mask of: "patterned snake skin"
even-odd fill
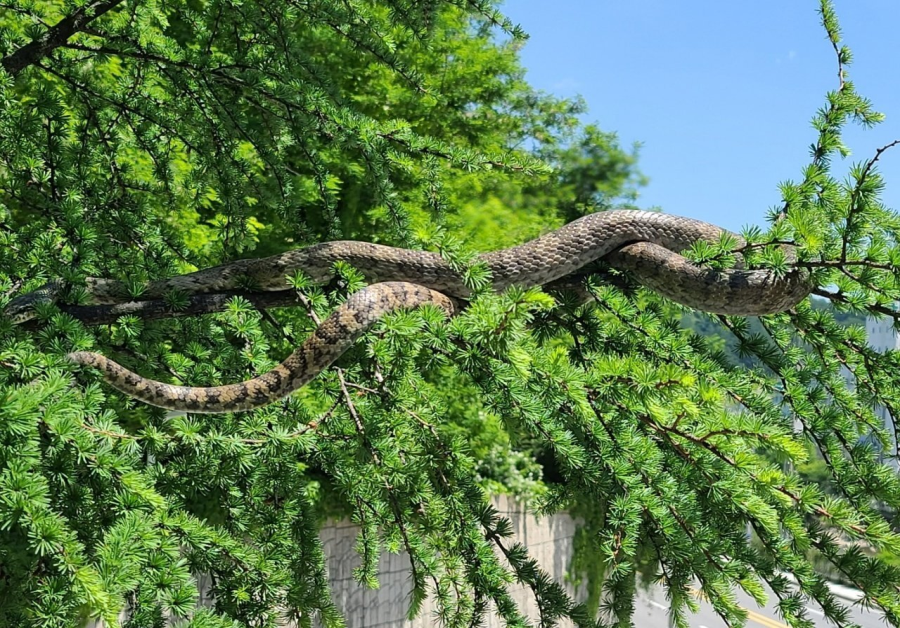
[[[143,378],[97,353],[78,352],[67,355],[74,362],[99,369],[108,383],[125,394],[155,406],[198,413],[220,413],[250,410],[271,403],[302,387],[333,362],[385,313],[432,303],[451,315],[457,310],[457,301],[471,296],[460,275],[438,254],[353,241],[324,243],[262,259],[242,260],[149,284],[141,299],[159,298],[174,288],[189,294],[218,292],[246,285],[247,279],[262,290],[288,290],[286,276],[301,270],[317,283],[326,283],[333,275],[333,263],[344,260],[359,270],[374,284],[355,293],[329,316],[303,344],[274,370],[244,382],[214,387],[181,387]],[[493,289],[500,291],[511,286],[543,286],[562,279],[600,258],[614,267],[631,273],[640,283],[685,306],[713,313],[749,316],[771,314],[789,309],[808,295],[812,287],[804,270],[795,269],[780,276],[765,270],[713,270],[697,266],[678,254],[700,240],[717,243],[725,230],[705,222],[653,212],[618,210],[588,215],[523,245],[480,255],[479,259],[491,269]],[[55,298],[52,286],[14,299],[5,312],[19,323],[27,319],[35,301]],[[127,302],[119,282],[94,278],[87,284],[94,303]]]

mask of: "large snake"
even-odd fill
[[[263,290],[287,290],[287,276],[300,270],[317,283],[326,283],[333,275],[335,262],[344,261],[359,269],[372,284],[350,296],[282,363],[267,373],[243,382],[213,387],[178,386],[143,378],[100,354],[80,351],[68,354],[70,361],[99,369],[108,384],[132,397],[161,408],[199,413],[223,413],[254,409],[273,402],[302,387],[345,352],[365,332],[387,312],[433,303],[451,316],[471,294],[458,270],[438,254],[355,241],[325,242],[267,258],[243,260],[151,283],[140,299],[160,298],[173,288],[189,294],[213,293],[236,288],[248,280]],[[612,266],[631,273],[638,282],[683,305],[708,312],[731,315],[756,316],[784,311],[800,302],[812,290],[807,273],[799,268],[780,275],[768,270],[715,270],[698,266],[679,254],[700,240],[716,243],[726,231],[709,223],[655,212],[618,210],[587,215],[525,244],[480,255],[479,259],[491,270],[493,288],[499,292],[511,286],[544,286],[563,279],[600,258]],[[87,283],[93,303],[118,303],[124,301],[121,282],[94,278]],[[13,300],[5,310],[17,323],[27,319],[36,300],[54,298],[50,289],[46,294],[30,293]]]

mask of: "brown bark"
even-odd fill
[[[167,318],[201,315],[225,310],[229,301],[235,297],[241,297],[247,300],[257,309],[262,310],[281,307],[295,307],[303,305],[301,298],[294,290],[259,292],[245,290],[233,290],[217,293],[201,294],[188,297],[186,306],[175,310],[164,300],[147,300],[105,305],[58,305],[61,311],[89,326],[111,324],[123,316],[132,316],[145,320],[157,320]],[[592,296],[582,284],[588,272],[572,275],[543,287],[551,293],[566,291],[573,293],[580,302],[590,301]],[[627,290],[628,284],[624,277],[592,269],[592,274],[598,274],[604,282]],[[41,325],[38,321],[32,320],[22,324],[26,328],[35,329]]]
[[[204,314],[222,311],[227,307],[227,303],[236,295],[245,299],[258,309],[300,306],[301,302],[295,291],[286,291],[266,292],[231,291],[219,293],[195,295],[189,297],[187,304],[184,308],[174,309],[164,300],[147,300],[108,305],[59,305],[60,310],[87,325],[101,325],[114,323],[121,316],[134,316],[144,320],[151,320]],[[40,326],[39,321],[33,320],[22,324],[27,328]]]
[[[82,7],[56,24],[38,38],[20,48],[0,61],[4,69],[12,75],[16,75],[27,67],[38,62],[50,54],[57,48],[65,44],[71,36],[82,30],[91,22],[124,2],[124,0],[96,0]]]

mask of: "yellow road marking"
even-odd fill
[[[787,628],[786,624],[755,612],[748,609],[744,608],[748,615],[748,619],[752,620],[768,628]]]
[[[788,628],[786,624],[741,606],[741,607],[747,614],[748,619],[768,628]],[[701,600],[706,600],[707,596],[701,590],[691,587],[690,592],[697,598]]]

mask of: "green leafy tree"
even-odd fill
[[[738,355],[754,357],[747,369],[679,324],[680,309],[600,266],[587,280],[588,306],[530,291],[483,292],[450,322],[432,308],[392,314],[336,364],[292,397],[248,414],[172,417],[113,392],[62,358],[72,349],[97,349],[149,377],[194,385],[237,381],[269,369],[316,327],[316,320],[363,284],[359,271],[342,265],[333,286],[311,286],[299,276],[289,294],[261,295],[251,287],[200,303],[172,292],[161,307],[125,315],[83,305],[87,277],[122,279],[137,300],[147,280],[341,237],[441,250],[477,281],[480,269],[466,265],[472,252],[519,242],[585,213],[632,201],[644,178],[614,136],[578,122],[584,104],[537,93],[526,83],[516,54],[523,35],[486,0],[274,0],[262,3],[10,0],[0,11],[0,306],[55,279],[66,285],[61,304],[41,304],[29,324],[0,319],[0,624],[14,626],[76,626],[95,616],[113,625],[124,607],[131,627],[160,626],[168,615],[184,617],[191,626],[271,625],[281,616],[339,626],[342,618],[330,598],[318,528],[329,513],[347,515],[360,526],[361,584],[376,585],[380,550],[407,551],[413,588],[411,617],[430,594],[447,625],[476,625],[491,603],[510,626],[528,623],[508,594],[512,582],[526,583],[539,601],[542,626],[567,617],[584,626],[629,624],[639,573],[664,581],[678,625],[686,625],[695,582],[729,623],[744,620],[732,592],[739,587],[760,599],[766,582],[790,625],[806,626],[805,601],[813,598],[839,626],[847,615],[809,559],[810,548],[900,626],[900,539],[883,514],[900,502],[898,475],[878,461],[870,440],[894,448],[872,409],[877,403],[898,417],[898,356],[869,350],[860,327],[837,323],[834,311],[897,317],[898,217],[879,202],[878,152],[841,182],[831,172],[831,159],[846,155],[839,133],[850,120],[871,126],[881,118],[845,77],[850,58],[828,0],[819,9],[842,79],[813,120],[818,134],[800,182],[785,182],[768,231],[750,230],[744,257],[777,272],[806,267],[829,309],[808,303],[756,322],[718,316]],[[543,513],[569,509],[584,516],[581,550],[592,554],[590,599],[578,605],[513,541],[509,524],[489,506],[487,489],[517,492]],[[196,572],[213,575],[216,606],[197,610]],[[720,245],[694,249],[696,262],[721,266],[734,257]],[[797,473],[819,455],[816,483]],[[797,245],[797,259],[784,257],[782,241]],[[748,523],[760,543],[747,543]]]

